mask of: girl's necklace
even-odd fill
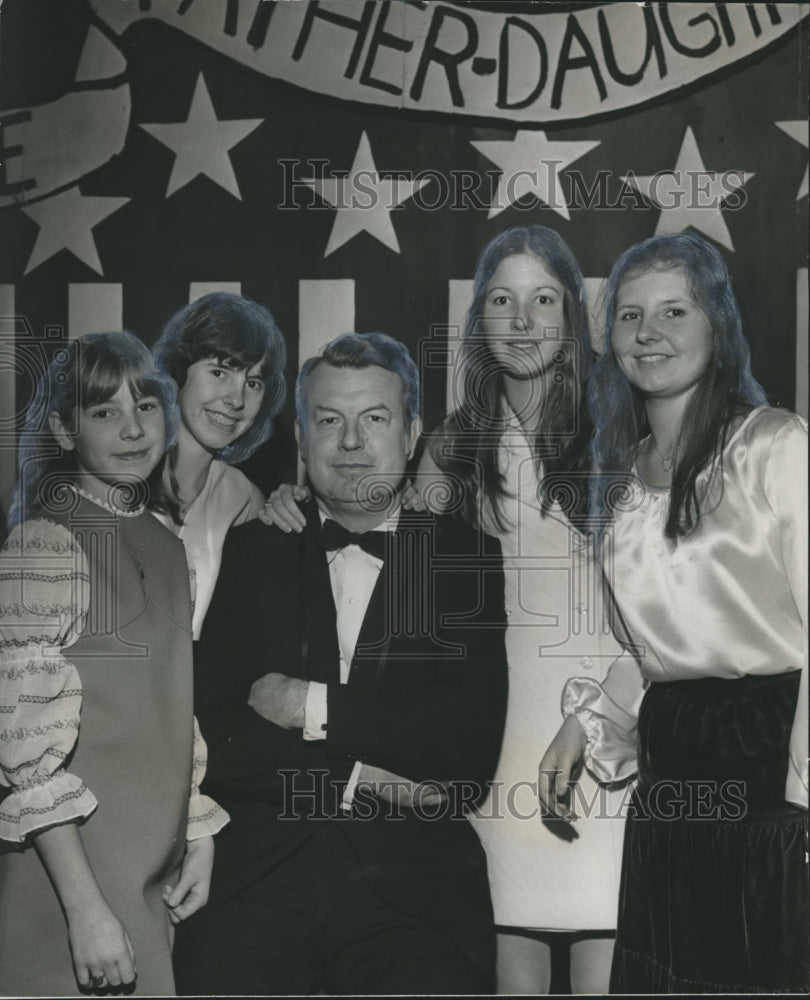
[[[106,500],[94,495],[75,484],[71,482],[70,487],[79,495],[112,514],[123,517],[138,517],[145,511],[145,503],[130,505],[129,501],[139,499],[128,484],[116,491],[112,486],[108,491]]]
[[[660,459],[660,465],[662,470],[668,473],[672,471],[674,463],[673,453],[671,452],[669,456],[665,456],[659,449],[653,435],[650,439],[652,441],[653,447]]]

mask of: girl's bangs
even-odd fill
[[[192,363],[214,357],[219,364],[238,369],[248,369],[260,363],[266,368],[269,362],[267,338],[263,332],[251,330],[248,326],[229,328],[209,328],[194,344]]]
[[[93,351],[81,350],[76,377],[77,401],[80,409],[106,402],[116,394],[124,381],[124,366],[121,358],[111,354],[103,354]]]
[[[77,375],[78,405],[83,408],[100,404],[108,401],[116,394],[125,382],[128,386],[135,399],[147,396],[155,396],[162,398],[159,381],[152,367],[150,355],[143,357],[135,355],[124,356],[85,350],[82,354]]]

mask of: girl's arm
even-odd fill
[[[570,679],[563,690],[562,711],[565,719],[539,764],[538,791],[542,803],[551,814],[567,820],[577,819],[569,805],[570,793],[569,782],[574,781],[584,765],[598,781],[623,781],[636,771],[636,721],[645,683],[636,659],[626,651],[612,663],[602,684],[590,678],[576,677]]]
[[[765,494],[779,522],[782,562],[801,627],[802,645],[799,667],[802,671],[797,704],[790,740],[788,773],[784,792],[787,801],[804,809],[808,808],[808,648],[807,623],[808,594],[807,475],[807,423],[799,417],[793,416],[775,433],[767,462],[765,478]]]
[[[32,842],[48,872],[65,913],[77,981],[81,986],[130,984],[135,977],[131,946],[124,930],[105,901],[86,856],[76,823],[92,815],[98,802],[79,776],[66,770],[79,730],[83,686],[75,667],[61,652],[81,634],[89,605],[89,574],[83,550],[69,530],[39,519],[15,526],[0,555],[0,783],[11,788],[0,814],[0,838],[16,842]]]
[[[208,835],[187,842],[179,880],[173,889],[170,885],[164,886],[163,898],[171,921],[175,925],[204,906],[208,900],[214,857],[214,836]]]
[[[213,836],[229,822],[229,816],[213,799],[201,793],[200,786],[205,776],[207,765],[207,748],[195,716],[193,723],[193,762],[185,854],[178,882],[175,886],[164,885],[163,897],[172,923],[176,924],[204,906],[208,899],[214,856],[214,843]]]
[[[301,485],[282,484],[272,492],[259,510],[258,517],[265,525],[277,527],[287,533],[293,531],[300,533],[306,525],[306,519],[300,508],[299,504],[307,500],[312,496],[309,487]]]
[[[130,985],[136,977],[133,949],[126,931],[110,909],[97,883],[83,847],[79,831],[75,823],[67,823],[38,832],[34,837],[35,846],[56,890],[67,920],[69,941],[76,979],[81,987]],[[98,982],[102,976],[107,982]]]
[[[72,534],[63,527],[39,519],[16,525],[0,553],[0,784],[11,788],[0,811],[0,839],[20,843],[37,830],[88,818],[98,803],[80,777],[65,768],[78,737],[83,692],[81,680],[75,667],[62,652],[81,633],[89,604],[89,575],[83,551]]]

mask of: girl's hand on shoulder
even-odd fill
[[[76,978],[81,987],[95,990],[121,986],[133,983],[137,976],[132,945],[126,930],[103,899],[99,898],[98,902],[71,913],[68,922],[69,940]]]
[[[277,527],[286,532],[294,531],[300,533],[306,524],[306,520],[298,504],[307,501],[311,496],[311,491],[307,486],[299,485],[282,484],[278,489],[272,492],[259,512],[258,517],[264,524]]]
[[[404,510],[423,511],[428,508],[421,494],[410,479],[407,479],[402,494],[402,503]]]
[[[206,836],[187,842],[179,880],[174,887],[164,886],[163,899],[168,911],[171,922],[176,925],[204,906],[208,899],[214,855],[214,842],[212,836]]]

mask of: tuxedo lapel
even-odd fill
[[[429,598],[423,571],[429,560],[425,549],[431,540],[430,527],[431,519],[422,513],[402,511],[396,531],[388,533],[385,559],[370,599],[367,611],[359,634],[349,678],[351,684],[362,680],[373,684],[382,678],[392,645],[396,646],[403,637],[414,638],[420,632],[419,612],[420,604]]]
[[[328,683],[338,683],[340,679],[340,667],[335,608],[326,554],[319,541],[320,521],[316,505],[313,503],[308,511],[308,522],[302,534],[302,574],[300,584],[301,619],[303,626],[302,654],[303,679]]]
[[[389,607],[390,589],[387,584],[387,567],[392,548],[391,539],[387,541],[386,556],[374,587],[359,634],[347,683],[371,683],[381,675],[391,642],[390,613]]]

